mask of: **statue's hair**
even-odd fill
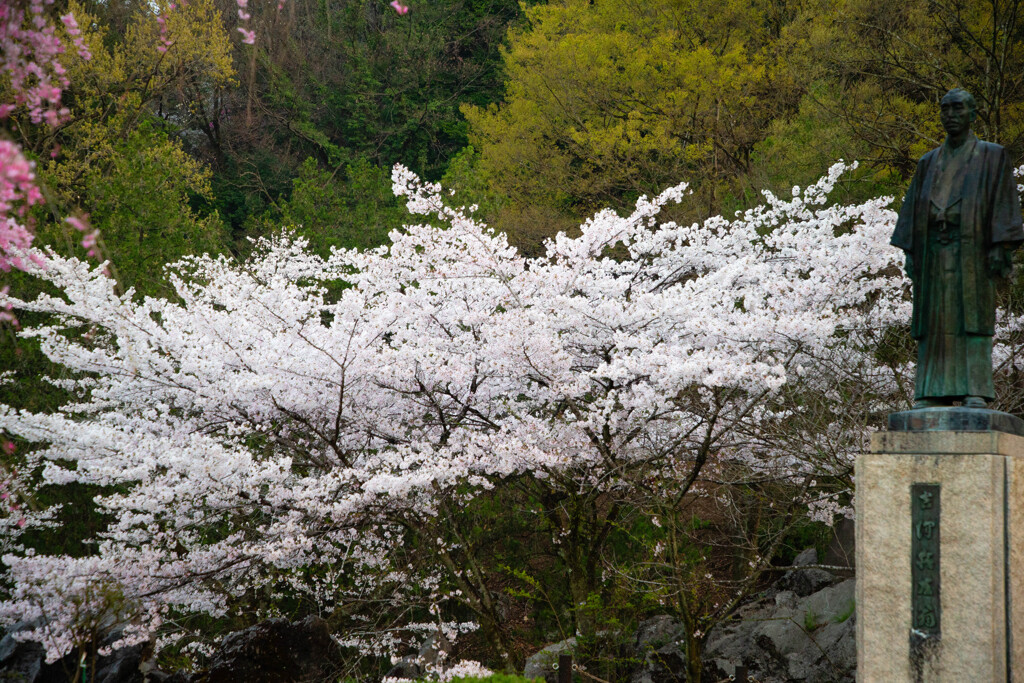
[[[971,112],[976,112],[977,108],[976,101],[973,95],[968,91],[960,87],[956,87],[947,92],[943,97],[943,100],[951,96],[955,96],[964,100]]]

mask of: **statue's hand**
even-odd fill
[[[988,254],[987,263],[989,275],[993,277],[1004,278],[1008,277],[1012,268],[1012,258],[1010,252],[1000,245],[995,245],[990,248]]]

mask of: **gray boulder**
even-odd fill
[[[713,680],[715,676],[723,678],[733,675],[737,666],[747,666],[751,676],[764,683],[852,683],[855,678],[856,660],[854,598],[854,579],[849,579],[801,597],[794,591],[780,591],[771,598],[765,598],[742,607],[736,618],[713,629],[704,652],[705,673]]]
[[[6,632],[0,642],[0,681],[15,681],[29,683],[34,683],[38,680],[42,670],[45,654],[43,647],[38,643],[30,641],[20,641],[15,639],[14,634],[37,626],[39,622],[35,621],[29,622],[23,621],[15,624]]]
[[[631,683],[672,683],[685,681],[686,657],[684,624],[666,615],[659,615],[641,622],[638,628],[635,645],[636,656],[643,661],[629,679]]]
[[[291,623],[283,618],[267,620],[247,629],[229,634],[223,641],[208,670],[190,678],[195,683],[310,683],[333,679],[341,668],[340,647],[330,634],[327,623],[318,617],[310,616],[300,622]]]
[[[792,564],[793,568],[788,571],[773,585],[772,589],[780,591],[791,591],[800,597],[806,597],[838,582],[841,578],[828,571],[810,566],[818,563],[818,555],[814,547],[805,550],[797,555]]]
[[[803,568],[791,570],[785,573],[773,587],[780,591],[790,591],[799,597],[806,597],[818,592],[836,583],[841,579],[825,570],[814,568]]]
[[[737,667],[746,667],[750,677],[760,683],[854,683],[856,670],[854,579],[846,579],[812,566],[818,562],[816,550],[808,549],[798,555],[792,567],[759,597],[741,606],[732,618],[711,630],[702,655],[705,680],[723,680],[735,675]],[[616,679],[633,683],[685,683],[687,657],[684,625],[667,615],[659,615],[640,622],[634,637],[621,654],[638,663],[627,675]],[[560,654],[574,654],[577,639],[571,638],[545,647],[527,660],[524,677],[541,678],[550,683],[557,682],[557,671],[554,667]]]
[[[420,648],[416,656],[408,656],[401,658],[387,674],[388,677],[415,679],[422,675],[426,666],[435,664],[445,658],[451,649],[451,644],[443,634],[439,638],[437,634],[430,637]]]
[[[11,627],[0,641],[0,681],[15,683],[75,683],[80,680],[79,675],[79,652],[72,652],[56,663],[46,664],[44,648],[38,643],[31,641],[18,641],[14,634],[37,626],[40,622],[20,622]],[[96,658],[93,679],[96,683],[145,683],[141,667],[147,651],[145,646],[141,644],[136,646],[119,648],[108,655]],[[119,627],[111,630],[98,646],[107,648],[122,637],[123,629]]]
[[[558,674],[557,666],[560,654],[574,654],[577,643],[576,638],[570,638],[565,640],[549,645],[528,658],[525,665],[523,677],[529,679],[540,678],[549,683],[556,683]]]
[[[797,555],[792,562],[792,567],[801,567],[818,564],[818,559],[817,550],[813,547],[809,547]]]

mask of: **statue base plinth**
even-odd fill
[[[856,462],[857,680],[862,683],[943,683],[1024,681],[1024,437],[1003,430],[1021,420],[992,411],[960,408],[936,408],[896,413],[893,418],[906,429],[872,434],[871,452],[859,455]],[[975,429],[941,430],[939,425],[975,426]],[[1004,429],[978,430],[987,421]]]
[[[943,431],[966,432],[983,432],[994,431],[1024,436],[1024,420],[1011,414],[989,409],[951,406],[921,408],[893,413],[888,416],[888,427],[890,431],[903,432],[922,432]]]

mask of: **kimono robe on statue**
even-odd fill
[[[1005,245],[1007,256],[1024,238],[1019,199],[1009,160],[1003,147],[978,140],[973,134],[956,150],[947,144],[922,156],[903,203],[891,242],[911,256],[911,278],[913,282],[913,312],[911,334],[919,343],[915,399],[960,400],[971,395],[991,400],[994,396],[991,359],[995,319],[995,296],[996,278],[990,271],[987,254],[994,245]]]

